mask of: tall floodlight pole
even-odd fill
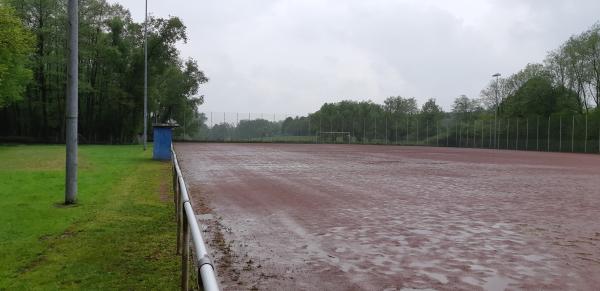
[[[148,80],[147,66],[148,68],[147,59],[147,0],[145,2],[145,11],[144,34],[144,121],[143,144],[143,148],[145,152],[147,145],[147,119],[148,121],[147,114],[147,92]]]
[[[77,189],[77,156],[78,134],[78,0],[68,0],[69,39],[68,85],[66,111],[66,170],[65,193],[65,204],[72,204],[76,203]]]
[[[495,114],[494,118],[495,134],[495,139],[496,147],[499,148],[497,128],[497,121],[499,102],[499,77],[501,76],[500,72],[495,74],[491,76],[496,78],[495,95]]]

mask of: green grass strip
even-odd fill
[[[151,161],[151,150],[143,152],[139,146],[81,146],[79,150],[79,184],[78,205],[67,207],[62,205],[64,198],[64,171],[65,151],[63,146],[0,146],[0,266],[0,289],[176,289],[178,280],[178,260],[175,254],[175,227],[170,184],[170,163]]]

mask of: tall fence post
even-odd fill
[[[449,147],[449,124],[446,124],[446,147]]]
[[[466,146],[464,146],[468,148],[469,146],[469,122],[467,119],[466,137]]]
[[[516,135],[515,150],[518,150],[519,136],[519,120],[517,117],[516,130]]]
[[[377,117],[375,117],[374,120],[374,130],[373,143],[377,143]]]
[[[562,131],[563,127],[562,126],[562,115],[560,115],[559,118],[559,152],[562,152],[562,136],[563,138]]]
[[[508,151],[509,147],[509,143],[510,129],[510,117],[507,121],[507,127],[506,144],[507,144],[506,148]]]
[[[499,151],[500,148],[500,138],[502,137],[499,131],[502,127],[502,119],[498,119],[498,125],[496,127],[496,146]]]
[[[473,134],[472,143],[472,147],[474,148],[478,147],[476,145],[476,135],[477,131],[476,126],[476,120],[473,120],[473,125],[472,130]]]
[[[462,122],[459,122],[458,125],[458,147],[462,147]]]
[[[547,150],[549,153],[550,149],[550,128],[551,120],[551,116],[549,116],[548,119],[547,142]]]
[[[311,118],[309,114],[307,117],[308,125],[308,129],[307,134],[309,138],[308,141],[309,143],[311,140],[312,135],[311,132]]]
[[[251,120],[251,114],[249,111],[248,116],[248,122],[252,121]],[[252,141],[251,140],[251,136],[252,135],[248,134],[248,142]],[[249,122],[248,124],[250,124]]]
[[[397,146],[398,142],[398,120],[396,120],[395,123],[395,143]]]
[[[416,134],[417,132],[416,139],[416,144],[420,144],[419,141],[420,143],[419,132],[419,119],[417,116],[416,120],[417,130]]]
[[[388,142],[388,123],[387,114],[385,117],[385,143],[387,146]]]
[[[439,122],[440,124],[439,119],[436,123],[436,146],[440,147],[439,146]]]
[[[585,120],[585,134],[584,149],[584,153],[587,153],[588,134],[588,114],[586,111]]]
[[[363,135],[362,144],[365,144],[366,140],[366,120],[367,119],[363,118]]]
[[[459,136],[458,138],[459,131],[458,120],[457,118],[455,121],[455,137],[454,146],[457,147],[458,147]]]
[[[527,151],[530,149],[528,148],[529,142],[529,119],[527,116],[526,123],[526,136],[525,147],[525,151]]]
[[[484,120],[481,120],[481,148],[484,148],[484,126],[485,128]]]
[[[426,135],[425,139],[426,145],[429,145],[429,121],[427,118],[426,123]]]
[[[409,139],[408,141],[409,135],[409,131],[410,131],[409,127],[410,117],[408,114],[406,117],[406,130],[405,141],[405,145],[408,145],[409,143]]]
[[[539,116],[537,116],[537,120],[536,137],[536,151],[539,151]]]
[[[572,130],[571,134],[572,132],[571,147],[571,152],[574,152],[574,141],[575,125],[575,115],[573,115],[572,118]]]
[[[490,131],[489,140],[489,144],[488,148],[491,149],[493,144],[492,144],[493,128],[493,124],[492,120],[490,120],[490,124],[489,129],[490,127],[489,133]]]

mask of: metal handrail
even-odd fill
[[[205,244],[193,209],[190,201],[187,189],[178,161],[174,148],[171,145],[171,150],[173,170],[173,184],[174,198],[176,207],[177,225],[177,253],[182,255],[181,262],[181,290],[189,290],[189,267],[190,233],[192,242],[195,252],[194,251],[198,271],[198,285],[207,291],[218,291],[219,289],[213,264],[210,258]]]

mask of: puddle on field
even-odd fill
[[[460,280],[468,284],[478,286],[480,285],[480,283],[476,278],[470,277],[464,277]]]
[[[425,268],[431,268],[435,266],[440,264],[440,262],[438,261],[432,261],[426,262],[420,261],[422,262],[412,262],[410,263],[410,267],[416,267],[424,269]]]
[[[200,215],[196,215],[196,219],[199,220],[210,220],[214,219],[214,218],[213,214],[198,214]]]
[[[526,255],[522,257],[529,261],[536,262],[540,262],[545,259],[545,257],[540,255]]]
[[[436,280],[443,284],[447,284],[449,282],[446,276],[442,274],[429,272],[425,271],[418,271],[421,273],[427,275],[427,276]]]
[[[492,277],[484,278],[485,282],[483,286],[482,286],[484,290],[494,291],[498,290],[498,291],[506,289],[510,283],[513,283],[514,281],[508,278],[496,275]]]

